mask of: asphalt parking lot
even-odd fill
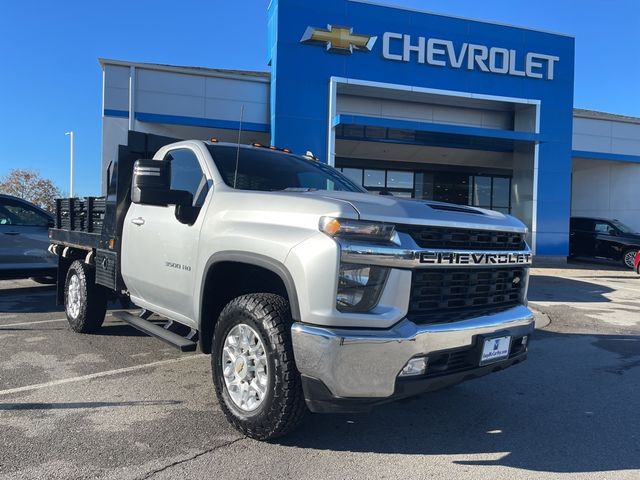
[[[535,268],[529,298],[539,314],[540,326],[531,344],[529,361],[510,369],[442,391],[379,407],[370,414],[354,415],[310,416],[298,433],[271,443],[261,443],[242,437],[225,422],[211,389],[209,357],[198,354],[183,355],[109,317],[99,335],[77,335],[67,328],[62,310],[54,305],[55,288],[26,281],[0,281],[0,478],[111,478],[115,479],[216,478],[306,479],[385,478],[583,478],[640,479],[640,277],[629,271],[603,265],[573,264],[563,269]]]

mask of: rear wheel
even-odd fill
[[[627,267],[631,269],[634,269],[634,263],[635,257],[638,251],[638,249],[637,248],[633,248],[625,251],[623,255],[623,264]]]
[[[267,440],[283,436],[297,427],[307,412],[299,374],[295,366],[290,334],[291,318],[288,303],[282,296],[262,293],[245,295],[232,300],[223,310],[216,325],[212,342],[212,364],[213,380],[218,401],[228,421],[240,432],[254,439]]]
[[[75,260],[67,271],[64,296],[66,317],[72,329],[79,333],[90,333],[99,329],[103,324],[106,312],[107,298],[105,288],[95,284],[95,269],[85,263]]]

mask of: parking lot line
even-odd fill
[[[31,391],[65,384],[78,382],[115,375],[157,366],[181,362],[205,356],[205,354],[195,354],[177,358],[164,360],[112,370],[95,373],[76,377],[61,379],[49,382],[14,388],[0,391],[0,396],[8,395],[16,393]]]
[[[1,330],[6,327],[26,326],[34,324],[49,323],[65,321],[68,320],[65,318],[61,318],[63,319],[57,319],[43,320],[28,322],[15,323],[11,324],[0,325],[0,330]]]
[[[24,322],[9,324],[0,324],[0,330],[6,327],[26,326],[34,324],[48,323],[59,322],[65,322],[68,320],[65,318],[58,319],[40,320],[28,322]],[[105,318],[112,318],[112,312],[108,312]],[[116,311],[118,310],[113,310]]]

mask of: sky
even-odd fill
[[[101,172],[101,105],[102,73],[98,63],[98,57],[153,63],[266,71],[266,13],[268,0],[183,0],[179,2],[163,0],[111,0],[104,2],[81,0],[1,0],[0,9],[0,178],[12,168],[30,168],[53,180],[64,193],[69,191],[69,138],[64,135],[67,130],[75,131],[75,195],[99,195]],[[575,107],[640,117],[640,0],[386,0],[384,3],[574,35],[576,39]]]

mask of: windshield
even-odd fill
[[[614,220],[611,222],[620,232],[625,233],[634,233],[634,230],[630,227],[617,220]]]
[[[335,169],[320,162],[294,155],[265,149],[240,147],[237,177],[235,172],[238,149],[234,146],[209,145],[208,147],[215,164],[227,185],[233,188],[235,179],[235,188],[245,190],[272,191],[283,191],[334,190],[338,191],[367,192]]]

